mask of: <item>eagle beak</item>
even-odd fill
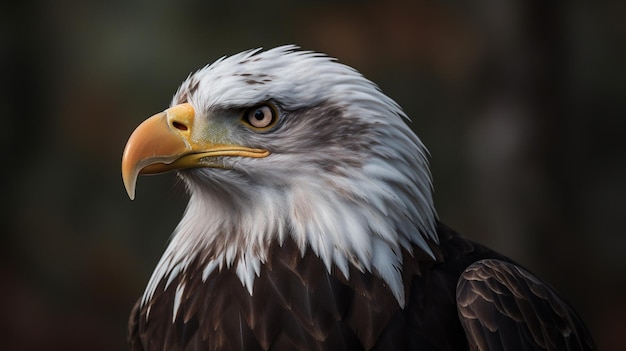
[[[220,144],[213,143],[209,140],[196,140],[192,137],[193,133],[195,114],[194,108],[188,102],[170,108],[147,119],[137,127],[128,140],[122,158],[122,178],[129,197],[134,200],[137,175],[162,173],[174,170],[195,167],[217,167],[215,163],[203,162],[207,157],[233,156],[260,158],[270,155],[268,150],[250,148],[236,145]]]

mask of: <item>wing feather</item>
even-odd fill
[[[497,259],[484,259],[471,264],[460,277],[457,288],[457,300],[459,316],[471,348],[475,350],[590,350],[594,348],[592,340],[578,316],[568,304],[558,296],[554,290],[524,269],[512,263]]]

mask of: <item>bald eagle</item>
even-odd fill
[[[325,55],[286,45],[265,51],[258,49],[224,57],[190,75],[177,90],[169,108],[146,120],[133,132],[123,153],[122,177],[129,196],[134,199],[137,175],[176,171],[190,195],[189,204],[143,294],[132,311],[129,325],[130,343],[133,350],[593,350],[593,340],[580,318],[555,290],[512,260],[462,237],[439,221],[434,210],[426,149],[404,121],[408,118],[396,103],[355,70]]]

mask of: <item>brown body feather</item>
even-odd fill
[[[401,308],[383,280],[374,275],[351,268],[349,280],[334,269],[329,275],[323,262],[310,251],[303,256],[292,241],[273,245],[269,261],[263,265],[250,294],[232,269],[215,270],[204,283],[202,279],[203,261],[194,261],[165,288],[165,281],[161,282],[152,298],[144,304],[137,303],[130,317],[130,342],[133,350],[485,350],[593,350],[594,346],[590,336],[573,310],[548,286],[503,256],[461,237],[440,223],[437,228],[440,244],[434,248],[437,258],[433,260],[416,248],[413,254],[404,251],[402,272],[407,299],[405,308]],[[172,317],[176,288],[182,282],[185,286],[176,318]]]

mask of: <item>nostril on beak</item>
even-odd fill
[[[173,127],[181,131],[187,131],[188,129],[189,128],[185,125],[179,122],[173,121],[172,123]]]
[[[190,133],[194,123],[194,111],[192,106],[187,103],[182,104],[174,106],[164,111],[168,123],[171,130],[180,133],[186,134]]]

